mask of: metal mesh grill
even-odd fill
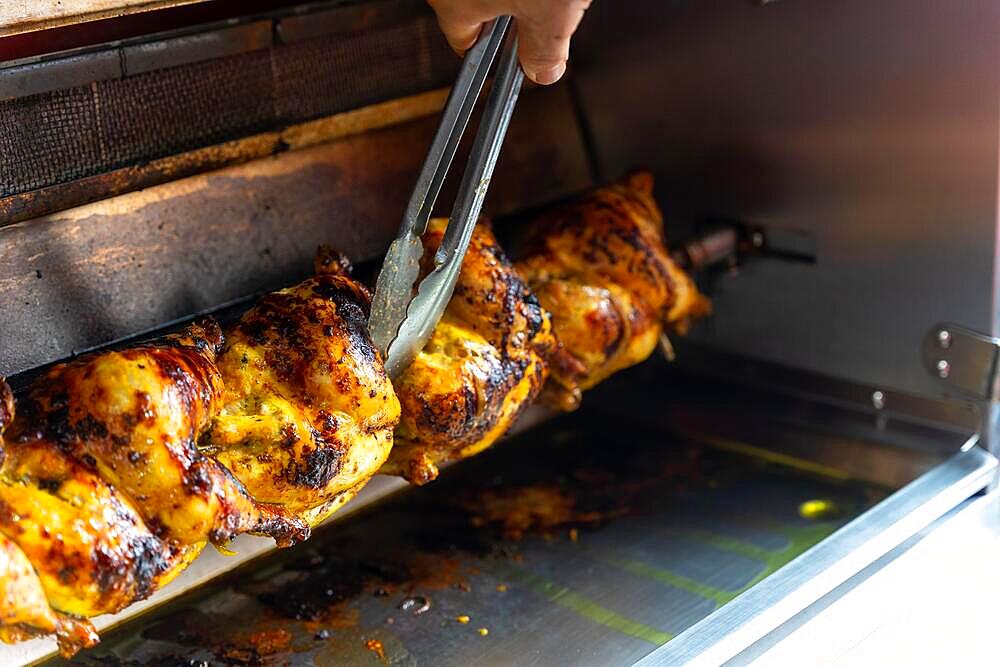
[[[386,99],[384,91],[391,90],[397,97],[427,89],[428,84],[445,84],[457,69],[457,60],[445,43],[432,19],[422,18],[412,24],[390,28],[380,32],[380,39],[374,40],[365,34],[343,37],[334,43],[312,40],[274,51],[275,95],[278,117],[288,121],[326,115],[348,108],[354,108]]]
[[[433,17],[419,16],[397,24],[358,34],[325,37],[214,60],[0,102],[0,197],[33,191],[266,130],[445,85],[454,78],[459,63],[434,25]]]
[[[47,185],[79,178],[94,173],[94,166],[102,163],[102,152],[97,131],[98,110],[92,85],[69,90],[53,92],[0,103],[0,194],[11,194],[40,188]]]
[[[122,80],[107,81],[96,84],[95,95],[101,105],[98,130],[105,150],[104,159],[107,168],[116,168],[130,163],[138,157],[156,157],[233,138],[258,131],[271,125],[274,119],[270,79],[270,58],[267,50],[150,73]]]

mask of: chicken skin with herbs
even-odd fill
[[[10,642],[42,634],[55,633],[64,653],[69,654],[98,641],[92,627],[80,617],[113,612],[147,596],[179,571],[201,548],[200,544],[186,547],[167,543],[149,532],[135,508],[96,473],[91,466],[74,460],[52,442],[37,441],[23,444],[4,443],[4,458],[0,473],[0,592],[3,606],[0,610],[0,640]],[[0,428],[14,416],[8,387],[0,381],[0,405]]]
[[[84,620],[78,620],[55,612],[49,605],[40,579],[31,563],[18,545],[0,532],[0,640],[11,643],[42,635],[55,634],[64,652],[71,653],[80,648],[93,645],[97,642],[97,635],[90,623]],[[3,446],[3,433],[13,418],[14,410],[13,395],[8,385],[0,378],[0,450]]]
[[[279,505],[315,526],[350,499],[381,467],[393,445],[393,433],[401,408],[366,327],[371,297],[364,287],[350,278],[348,260],[328,248],[321,248],[315,263],[316,275],[300,284],[263,297],[229,332],[218,362],[225,386],[221,410],[200,444],[236,475],[258,501]]]
[[[562,347],[558,356],[552,360],[552,386],[546,388],[546,399],[564,409],[573,409],[579,402],[581,391],[591,388],[614,373],[644,360],[651,354],[665,328],[683,333],[692,319],[709,313],[711,303],[696,290],[693,280],[671,260],[664,242],[662,215],[653,198],[652,175],[640,171],[617,184],[597,190],[534,221],[523,242],[524,252],[515,265],[543,306],[552,315],[553,329]]]
[[[33,383],[19,405],[18,413],[8,435],[8,458],[20,447],[52,445],[101,476],[134,506],[153,535],[185,546],[208,540],[221,545],[242,532],[271,536],[282,545],[302,540],[308,531],[302,523],[288,518],[280,508],[257,504],[224,466],[197,450],[197,436],[221,406],[222,382],[214,359],[221,342],[221,331],[213,320],[189,326],[184,332],[133,348],[84,356],[68,363],[58,364]]]
[[[402,405],[402,417],[396,432],[396,443],[382,472],[401,476],[418,485],[436,479],[439,464],[472,456],[492,444],[507,431],[521,413],[536,397],[547,376],[546,359],[556,346],[549,316],[514,269],[495,239],[489,223],[482,222],[475,228],[452,299],[426,346],[393,384]],[[424,237],[424,273],[430,270],[429,264],[444,235],[447,219],[433,219]]]

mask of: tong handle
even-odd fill
[[[475,225],[478,220],[489,184],[520,92],[524,76],[517,59],[517,37],[515,33],[510,47],[502,57],[478,132],[475,139],[468,167],[464,174],[443,240],[435,256],[435,266],[440,265],[450,260],[457,254],[459,264],[463,259]]]
[[[475,138],[469,162],[464,173],[444,237],[434,257],[434,269],[420,284],[394,339],[388,347],[386,370],[393,380],[410,364],[429,339],[450,300],[502,146],[523,80],[523,73],[517,61],[517,38],[515,34],[510,41],[510,46],[502,56],[489,98]]]
[[[424,250],[420,238],[425,231],[434,205],[493,62],[503,45],[510,18],[502,17],[493,21],[463,60],[460,72],[443,111],[442,118],[410,199],[396,238],[390,246],[377,281],[369,325],[373,341],[384,356],[388,356],[388,347],[397,337],[413,293],[413,288],[419,274],[419,263]]]
[[[460,73],[451,91],[443,112],[442,119],[408,204],[400,234],[411,233],[420,236],[426,231],[427,224],[449,169],[489,72],[503,44],[512,17],[503,16],[496,19],[484,29],[484,33],[468,53],[463,61]]]

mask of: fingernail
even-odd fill
[[[534,72],[528,75],[535,83],[542,85],[549,85],[554,83],[560,79],[566,70],[566,63],[561,63],[552,67]]]

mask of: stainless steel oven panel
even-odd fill
[[[998,466],[997,459],[977,445],[973,437],[961,451],[894,494],[729,603],[645,657],[638,665],[720,665],[736,657],[742,651],[835,589],[854,575],[929,525],[985,486],[995,474]]]
[[[814,264],[764,260],[748,263],[740,276],[718,278],[713,289],[717,314],[695,337],[716,348],[876,386],[925,395],[941,395],[942,388],[921,364],[923,335],[939,321],[951,321],[985,333],[997,334],[996,302],[998,103],[1000,96],[1000,3],[990,0],[947,3],[934,0],[784,0],[763,5],[745,0],[594,2],[573,52],[574,78],[602,178],[611,178],[643,162],[653,168],[674,238],[686,235],[685,224],[716,215],[759,222],[766,227],[804,232],[817,256]]]

